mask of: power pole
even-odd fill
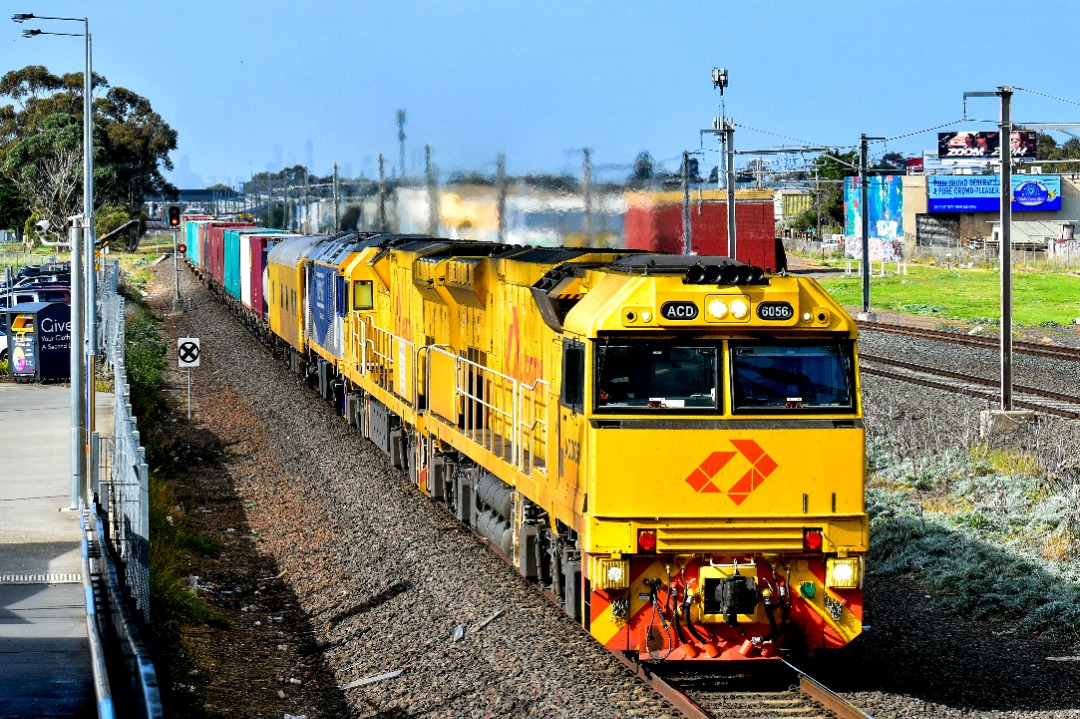
[[[304,203],[304,222],[303,231],[306,235],[312,233],[310,219],[310,175],[309,170],[305,167],[304,176],[305,174]]]
[[[732,259],[736,259],[737,246],[736,241],[736,216],[734,150],[733,140],[734,132],[734,123],[733,119],[726,119],[724,126],[723,142],[726,146],[727,194],[727,212],[728,246],[729,255]]]
[[[874,321],[876,318],[870,308],[869,226],[868,199],[868,138],[864,132],[860,138],[860,162],[859,166],[860,178],[860,211],[862,270],[861,274],[863,302],[862,312],[858,314],[858,319],[866,321]]]
[[[404,129],[406,122],[406,109],[398,109],[397,114],[398,133],[400,156],[400,176],[403,180],[406,176],[405,167],[405,141],[406,137]]]
[[[963,92],[965,108],[967,97],[1000,97],[1000,123],[999,158],[1001,163],[1000,180],[999,254],[1001,309],[1000,358],[1001,380],[1001,412],[1013,412],[1012,360],[1012,257],[1011,222],[1012,174],[1011,170],[1012,156],[1010,144],[1013,130],[1011,118],[1011,98],[1013,91],[1012,86],[999,86],[995,92]]]
[[[683,171],[682,175],[683,193],[683,227],[684,255],[692,255],[691,217],[690,210],[690,180],[689,161],[690,153],[687,151],[683,151]]]
[[[428,196],[428,224],[427,233],[431,236],[437,236],[439,233],[440,219],[437,184],[435,174],[435,169],[431,157],[431,145],[425,145],[425,174]]]
[[[583,186],[585,237],[585,247],[593,247],[593,226],[591,209],[592,201],[592,176],[591,153],[590,148],[583,148]]]
[[[496,183],[498,223],[497,238],[497,243],[505,243],[506,221],[505,217],[506,207],[507,181],[505,167],[505,154],[500,152],[497,157]]]
[[[863,303],[862,311],[856,315],[858,320],[865,321],[876,321],[876,315],[870,308],[870,275],[871,271],[869,253],[869,218],[868,193],[869,187],[868,164],[868,141],[885,139],[878,137],[868,137],[864,132],[860,137],[860,160],[859,164],[860,180],[860,201],[861,209],[860,216],[862,239],[862,281]]]
[[[386,206],[385,163],[383,153],[379,154],[379,173],[378,196],[378,230],[381,232],[387,232],[386,212]]]
[[[336,160],[333,166],[333,221],[332,232],[335,233],[339,231],[339,182],[338,165]]]
[[[1010,144],[1012,134],[1011,111],[1012,87],[1000,86],[997,93],[1001,99],[1001,106],[999,150],[1001,162],[1000,244],[999,248],[1001,273],[1000,285],[1002,314],[1000,362],[1001,366],[1001,409],[1007,412],[1013,410],[1012,363],[1012,292],[1011,193],[1012,188],[1011,171],[1012,158]]]

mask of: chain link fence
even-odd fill
[[[114,379],[114,419],[111,445],[98,448],[99,458],[108,458],[98,492],[100,504],[107,517],[109,542],[114,555],[120,562],[127,588],[144,622],[150,623],[149,592],[149,487],[148,468],[137,425],[137,419],[133,414],[125,364],[125,299],[118,293],[120,273],[119,262],[114,262],[105,268],[104,279],[100,288],[101,316],[100,328],[105,364],[111,369]],[[101,438],[101,445],[107,445],[109,438]]]

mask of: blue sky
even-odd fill
[[[373,177],[381,151],[391,172],[400,164],[395,111],[406,109],[406,172],[422,173],[425,144],[430,144],[442,177],[453,171],[477,170],[493,174],[496,154],[505,151],[508,172],[580,172],[582,147],[590,147],[600,176],[621,177],[642,149],[675,170],[682,151],[700,149],[700,133],[719,112],[720,96],[709,78],[714,65],[729,69],[725,112],[736,120],[735,148],[753,150],[800,144],[854,147],[861,133],[895,139],[874,145],[872,151],[914,154],[935,148],[935,132],[900,137],[963,118],[962,92],[1015,84],[1013,119],[1031,122],[1080,121],[1080,70],[1069,58],[1067,35],[1080,26],[1080,1],[1051,0],[1034,6],[994,0],[911,0],[891,3],[794,0],[720,2],[579,0],[412,0],[336,2],[301,0],[182,0],[66,2],[51,0],[5,0],[5,18],[14,12],[90,17],[95,72],[146,97],[180,135],[172,179],[185,188],[218,181],[235,183],[255,172],[308,161],[317,173],[328,173],[333,164]],[[0,34],[0,71],[41,63],[58,73],[83,69],[82,44],[77,38],[19,36],[22,28],[77,31],[75,23],[33,22],[21,26],[5,19]],[[969,100],[969,118],[997,121],[996,98]],[[708,136],[702,168],[716,165],[715,141]],[[992,129],[985,123],[967,121],[946,129]]]

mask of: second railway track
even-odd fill
[[[992,350],[997,349],[1000,345],[999,338],[962,333],[928,329],[888,323],[857,321],[860,332],[877,332],[900,335]],[[1015,353],[1065,361],[1080,362],[1080,349],[1013,340],[1012,346]]]
[[[860,367],[863,373],[989,400],[996,400],[999,396],[1000,381],[965,373],[960,373],[872,355],[860,354]],[[1014,405],[1020,408],[1071,419],[1080,419],[1080,397],[1022,385],[1014,385]]]

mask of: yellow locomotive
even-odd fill
[[[321,391],[425,493],[445,504],[530,579],[537,582],[606,647],[649,661],[764,658],[842,647],[861,631],[863,562],[869,539],[864,502],[864,445],[854,322],[812,279],[773,274],[723,258],[567,248],[533,248],[421,237],[347,233],[333,237],[284,239],[268,255],[268,319],[282,352],[317,381]]]

